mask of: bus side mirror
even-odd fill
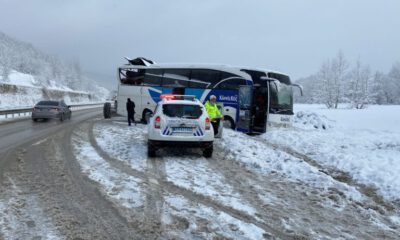
[[[297,87],[300,91],[301,96],[303,96],[303,87],[301,85],[297,84],[292,84],[292,86]]]

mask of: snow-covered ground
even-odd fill
[[[251,137],[225,128],[223,138],[215,142],[215,151],[213,159],[205,159],[199,150],[183,150],[169,151],[162,150],[158,153],[160,157],[152,160],[147,158],[146,143],[146,127],[142,125],[129,127],[123,118],[93,124],[93,141],[86,129],[76,132],[73,141],[78,159],[84,172],[93,180],[99,183],[106,195],[116,204],[126,208],[125,214],[128,219],[136,217],[135,208],[149,208],[149,199],[157,199],[162,202],[153,203],[153,207],[162,205],[161,210],[157,208],[153,210],[160,218],[164,229],[170,229],[168,237],[189,238],[200,236],[208,239],[218,236],[248,239],[260,239],[269,234],[257,224],[274,224],[288,231],[302,231],[314,237],[322,237],[313,226],[304,221],[313,221],[307,209],[292,213],[288,216],[276,216],[280,223],[268,222],[265,211],[266,207],[296,210],[297,206],[304,207],[293,199],[281,198],[276,192],[272,194],[267,191],[272,187],[261,185],[257,176],[264,180],[282,181],[299,187],[306,198],[312,196],[316,197],[320,208],[333,214],[348,213],[348,208],[356,203],[362,206],[368,206],[372,200],[355,185],[334,178],[329,172],[321,171],[318,164],[347,172],[358,182],[379,188],[379,194],[390,200],[398,199],[398,178],[394,172],[400,167],[394,160],[400,149],[388,150],[385,141],[400,140],[395,132],[392,140],[385,138],[378,144],[380,148],[375,144],[382,136],[370,129],[359,131],[362,135],[347,134],[351,126],[337,124],[340,119],[330,119],[313,110],[312,114],[306,112],[298,118],[296,124],[303,126],[289,129],[272,129],[264,135]],[[400,227],[400,216],[398,212],[391,212],[382,216],[380,211],[372,210],[368,207],[356,207],[358,212],[367,218],[368,223],[386,231]],[[236,172],[241,173],[248,171],[256,179],[248,179],[242,185],[230,179]],[[256,190],[258,197],[248,196],[242,192],[246,185]],[[326,231],[333,233],[348,230],[346,223]],[[236,170],[229,176],[229,168],[233,167],[231,161],[235,161],[244,170]],[[313,164],[293,152],[303,153],[315,160],[317,164]],[[184,219],[184,229],[173,229],[176,225],[176,219]],[[161,186],[158,194],[149,193],[149,186]],[[243,214],[254,222],[249,223],[237,217],[236,213]],[[229,164],[222,167],[213,162],[222,160]],[[204,199],[199,203],[191,202],[190,194],[197,199]],[[386,137],[392,133],[382,130],[376,131]],[[330,127],[322,128],[313,128],[316,123]],[[315,106],[304,106],[302,112],[313,108]],[[202,224],[207,224],[208,231],[204,231]],[[346,233],[348,238],[355,238],[351,233]],[[381,162],[373,157],[382,156]],[[363,139],[375,135],[375,139]],[[105,153],[99,155],[99,149]],[[374,150],[380,152],[373,155]],[[230,210],[225,212],[217,209]],[[172,186],[173,191],[167,190]],[[203,206],[202,201],[208,203]]]
[[[400,105],[371,105],[364,109],[350,109],[343,105],[338,109],[327,109],[324,105],[316,104],[295,104],[294,109],[295,113],[302,112],[316,113],[321,117],[325,119],[329,119],[331,124],[334,124],[336,128],[352,130],[373,131],[395,132],[400,133]]]
[[[97,152],[96,148],[90,144],[89,136],[86,131],[76,132],[73,138],[73,143],[78,161],[81,165],[82,171],[88,175],[91,179],[99,183],[105,193],[113,202],[127,209],[123,213],[127,219],[137,218],[136,209],[149,208],[149,199],[156,199],[155,193],[150,193],[148,185],[158,185],[160,180],[164,177],[166,182],[191,192],[212,199],[224,206],[229,206],[255,217],[256,210],[250,206],[234,191],[233,187],[226,183],[223,176],[213,171],[201,154],[195,151],[183,156],[166,156],[161,160],[155,160],[154,164],[162,160],[162,166],[150,166],[147,158],[146,127],[140,124],[135,127],[128,127],[125,122],[116,121],[112,124],[95,124],[93,131],[97,144],[111,157],[132,169],[141,173],[147,174],[148,179],[144,182],[140,179],[127,175],[109,164],[107,159],[102,158]],[[207,239],[211,239],[216,236],[239,239],[262,239],[265,231],[250,223],[244,222],[226,213],[222,213],[202,204],[192,202],[184,196],[163,192],[158,196],[161,201],[162,209],[149,209],[155,214],[160,215],[161,223],[169,231],[162,234],[168,234],[168,238],[190,239],[198,237]],[[176,224],[177,219],[185,222]],[[184,224],[183,228],[178,226]]]
[[[329,189],[334,188],[341,191],[350,199],[361,201],[363,196],[354,188],[336,181],[331,177],[322,172],[317,168],[309,164],[303,160],[278,149],[274,149],[272,146],[266,145],[265,141],[258,141],[246,135],[228,129],[224,129],[224,135],[222,143],[221,141],[222,148],[228,151],[227,156],[238,161],[243,165],[253,171],[256,171],[262,174],[278,174],[284,176],[286,180],[303,183],[307,184],[322,191],[329,191]]]
[[[6,239],[63,239],[50,219],[41,207],[40,202],[37,195],[31,194],[27,194],[17,187],[13,180],[10,176],[6,176],[3,182],[9,188],[5,189],[1,189],[4,199],[0,198],[0,240],[2,235]]]
[[[300,104],[295,106],[295,111],[297,115],[293,129],[271,129],[261,137],[265,141],[287,147],[297,152],[307,155],[323,166],[340,170],[349,174],[352,178],[360,183],[376,188],[379,194],[388,200],[400,202],[400,147],[400,106],[370,106],[366,109],[327,109],[321,105],[312,105]],[[321,125],[327,126],[324,131]]]

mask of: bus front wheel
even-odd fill
[[[228,116],[224,116],[223,126],[226,128],[233,129],[234,131],[235,127],[235,124],[232,118]]]

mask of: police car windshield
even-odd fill
[[[163,112],[166,116],[171,117],[175,117],[193,119],[197,119],[202,115],[202,111],[200,106],[196,105],[175,104],[174,104],[164,104],[163,107]]]

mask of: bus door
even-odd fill
[[[243,86],[239,86],[239,103],[238,120],[236,124],[237,130],[243,132],[250,133],[251,131],[252,119],[252,107],[251,109],[252,104],[253,86],[244,85]]]
[[[253,121],[252,122],[252,132],[261,133],[262,133],[266,132],[267,120],[268,97],[268,88],[264,86],[256,86],[253,90],[253,100],[252,105],[253,113],[252,117]]]

